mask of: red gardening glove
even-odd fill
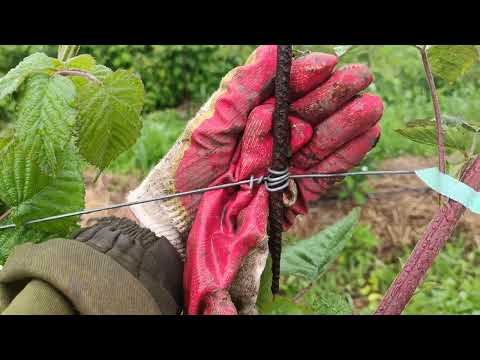
[[[268,193],[263,185],[251,189],[246,185],[237,189],[231,188],[188,197],[153,208],[140,209],[136,213],[140,220],[149,227],[166,214],[177,233],[175,242],[188,234],[184,275],[185,299],[187,314],[223,314],[254,313],[260,278],[268,253],[266,230],[268,215]],[[276,46],[261,46],[253,54],[245,66],[235,69],[224,78],[220,88],[189,124],[184,134],[167,156],[152,172],[144,182],[142,195],[158,195],[158,187],[165,194],[248,179],[252,174],[256,177],[266,175],[272,156],[272,143],[271,126],[274,106],[273,87],[276,64]],[[377,142],[380,134],[378,123],[383,113],[383,104],[377,96],[357,94],[372,82],[373,78],[365,65],[348,65],[332,73],[338,59],[332,55],[314,53],[293,61],[291,75],[292,110],[289,119],[291,126],[291,147],[293,155],[290,172],[294,174],[317,172],[344,172],[357,165]],[[335,179],[303,179],[297,182],[298,194],[294,203],[288,210],[286,228],[291,225],[296,215],[307,213],[309,201],[317,200],[333,183]],[[171,180],[161,174],[171,173]]]

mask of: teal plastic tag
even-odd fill
[[[460,203],[468,209],[477,214],[480,214],[480,193],[464,183],[446,174],[441,173],[437,168],[430,168],[426,169],[415,170],[416,175],[429,187],[435,191],[447,197]]]

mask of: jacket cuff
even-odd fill
[[[109,257],[80,242],[62,239],[53,239],[40,244],[26,243],[15,248],[0,272],[0,283],[6,284],[33,279],[39,279],[51,285],[68,299],[78,313],[88,315],[99,314],[112,315],[116,314],[143,315],[161,314],[159,307],[148,291],[138,280],[119,264]]]
[[[19,292],[2,312],[2,315],[73,315],[76,313],[71,303],[60,293],[53,287],[47,283],[41,280],[36,279],[31,281]]]

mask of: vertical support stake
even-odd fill
[[[288,120],[289,102],[290,89],[289,88],[290,74],[292,59],[292,45],[277,45],[277,62],[275,84],[275,106],[273,116],[272,124],[273,144],[272,169],[278,171],[288,168],[291,156],[290,143],[290,128]],[[271,192],[269,198],[269,227],[268,231],[269,239],[268,243],[270,252],[272,259],[272,294],[278,294],[279,290],[280,264],[282,246],[281,242],[285,215],[285,209],[283,203],[283,191]]]

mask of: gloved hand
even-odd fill
[[[112,258],[142,283],[156,301],[163,314],[176,314],[180,312],[183,302],[182,276],[183,265],[179,256],[174,249],[165,238],[158,237],[148,229],[141,228],[131,220],[111,217],[98,219],[95,225],[79,230],[71,239],[82,242]]]
[[[260,279],[268,254],[267,235],[268,193],[263,185],[251,189],[246,185],[236,189],[226,189],[159,202],[133,206],[131,210],[142,225],[167,238],[185,259],[184,285],[187,314],[254,314]],[[276,46],[261,46],[251,55],[246,64],[231,71],[222,81],[219,89],[188,124],[185,131],[170,151],[151,172],[143,182],[129,197],[131,201],[247,179],[252,175],[256,177],[266,175],[272,156],[271,122],[274,106],[273,89],[276,66]],[[333,72],[338,60],[332,55],[313,53],[293,61],[290,80],[292,103],[290,120],[292,159],[290,173],[297,174],[316,172],[333,173],[347,171],[359,163],[380,138],[379,121],[383,112],[382,102],[377,96],[357,94],[372,82],[373,78],[365,65],[347,65]],[[309,201],[317,200],[338,178],[301,180],[290,186],[290,202],[285,227],[291,225],[296,215],[307,213]]]

